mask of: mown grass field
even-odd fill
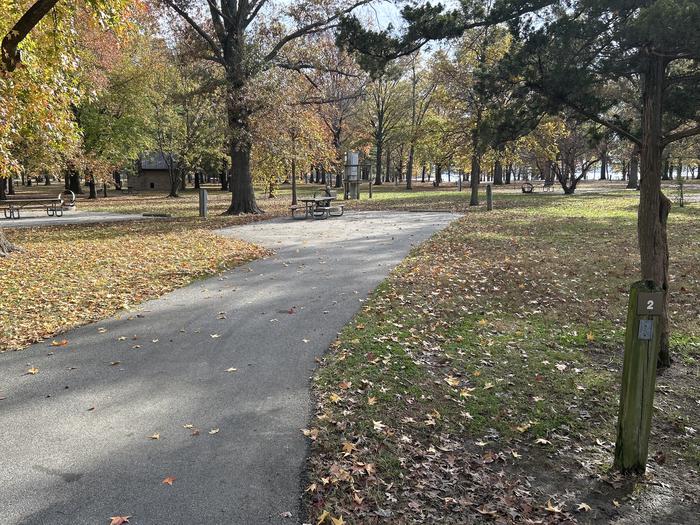
[[[412,253],[371,298],[330,350],[316,375],[317,416],[306,431],[312,442],[305,499],[309,522],[342,517],[345,523],[442,523],[509,522],[688,523],[696,520],[699,506],[700,418],[700,205],[674,209],[670,218],[672,343],[674,365],[658,379],[648,473],[644,479],[626,480],[611,471],[621,370],[627,289],[637,279],[636,192],[616,190],[575,196],[497,194],[497,210],[474,209]]]

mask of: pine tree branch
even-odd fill
[[[662,146],[665,147],[671,143],[679,140],[697,135],[700,135],[700,124],[699,124],[690,128],[687,128],[682,131],[677,132],[669,134],[662,140]]]

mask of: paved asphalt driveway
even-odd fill
[[[62,217],[48,217],[44,211],[21,211],[21,219],[8,219],[0,214],[0,228],[23,228],[51,226],[70,224],[102,224],[110,222],[120,222],[136,220],[152,220],[157,218],[152,217],[148,218],[138,214],[125,214],[105,212],[66,210]]]
[[[49,340],[19,352],[0,354],[0,524],[108,524],[110,515],[131,515],[130,525],[240,524],[299,523],[300,476],[307,446],[300,429],[307,426],[310,415],[309,379],[320,356],[360,306],[362,300],[414,246],[457,217],[451,214],[364,212],[322,221],[281,219],[226,229],[222,233],[274,248],[276,255],[183,288],[117,317],[66,333],[67,346],[51,347]],[[30,367],[39,369],[37,375],[25,374]],[[167,477],[175,478],[171,486],[161,482]]]

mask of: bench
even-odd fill
[[[11,198],[4,201],[0,201],[0,206],[3,210],[5,219],[20,219],[20,214],[21,210],[34,209],[44,209],[49,217],[62,217],[64,209],[75,207],[75,194],[71,191],[63,191],[56,197],[37,195],[30,198]]]
[[[534,193],[535,188],[533,184],[529,182],[522,183],[521,189],[522,193]],[[541,188],[543,192],[547,192],[554,191],[554,181],[549,181],[545,180],[542,184]]]
[[[303,197],[298,200],[303,204],[295,204],[288,206],[293,218],[302,219],[310,216],[315,219],[323,219],[331,217],[339,217],[343,215],[344,211],[344,205],[340,204],[332,204],[337,197],[337,192],[326,189],[326,190],[315,192],[312,197]]]
[[[302,219],[306,218],[308,213],[307,210],[307,206],[293,205],[292,205],[288,207],[291,213],[292,217],[293,218],[298,219]],[[302,215],[302,211],[304,212]]]

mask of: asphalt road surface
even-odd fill
[[[281,219],[221,230],[221,234],[249,240],[275,249],[276,255],[193,284],[110,319],[71,331],[54,339],[69,341],[65,346],[51,346],[51,339],[22,351],[0,354],[0,524],[108,524],[110,516],[131,516],[130,525],[199,524],[288,524],[300,522],[301,475],[308,444],[301,431],[311,419],[310,381],[316,362],[367,296],[411,248],[457,217],[446,213],[364,212],[321,221]],[[170,486],[162,481],[174,477]]]
[[[74,224],[102,224],[112,222],[120,222],[136,220],[150,220],[159,219],[156,217],[145,217],[140,214],[125,214],[105,212],[66,210],[61,217],[49,217],[45,212],[38,210],[23,211],[19,219],[8,219],[0,214],[0,228],[25,228]]]

